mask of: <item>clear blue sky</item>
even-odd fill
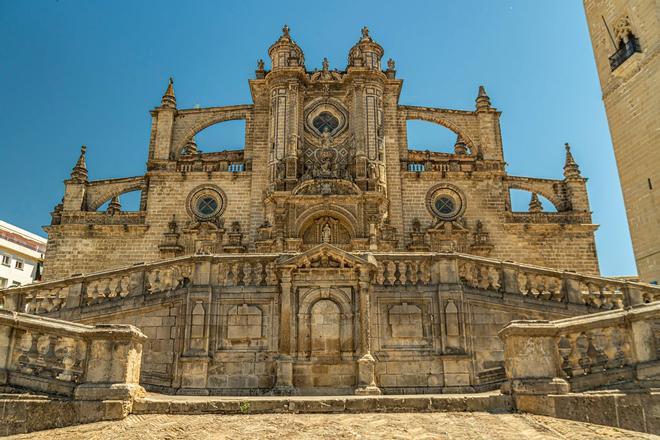
[[[484,83],[494,105],[503,112],[501,122],[509,174],[561,179],[564,156],[563,142],[569,141],[588,185],[595,222],[601,225],[596,238],[602,273],[609,275],[636,273],[623,203],[585,18],[581,0],[459,1],[338,1],[327,2],[187,1],[0,1],[0,152],[3,161],[0,218],[37,233],[50,221],[49,211],[61,200],[63,185],[83,143],[88,146],[88,164],[91,180],[143,174],[151,123],[148,110],[158,105],[169,75],[174,76],[178,107],[231,105],[251,102],[247,79],[253,76],[257,58],[267,59],[267,48],[278,37],[283,23],[290,25],[292,35],[305,52],[307,69],[320,68],[322,57],[328,57],[331,67],[345,68],[349,48],[357,41],[361,26],[368,25],[372,35],[396,61],[398,77],[405,80],[400,103],[472,110],[478,86]],[[200,148],[210,152],[217,145],[241,146],[243,142],[240,122],[199,136]],[[409,145],[422,147],[450,145],[451,140],[429,124],[410,123]],[[526,209],[528,198],[515,198],[515,207]]]

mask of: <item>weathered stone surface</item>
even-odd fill
[[[221,416],[215,415],[159,415],[131,416],[119,422],[104,422],[74,427],[50,430],[11,438],[49,439],[84,440],[91,436],[121,440],[139,438],[147,440],[168,438],[197,439],[212,436],[216,438],[239,439],[270,438],[354,438],[380,439],[385,436],[395,438],[485,438],[503,440],[522,437],[540,439],[587,438],[632,439],[650,439],[655,437],[647,434],[616,428],[560,419],[520,414],[493,414],[477,413],[445,413],[423,414],[408,413],[386,414],[289,414]]]

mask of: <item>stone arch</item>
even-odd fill
[[[195,134],[213,125],[228,121],[237,120],[246,120],[246,138],[248,129],[247,125],[251,118],[253,105],[238,105],[236,106],[219,107],[199,109],[180,110],[177,114],[175,121],[175,131],[180,125],[179,135],[175,135],[172,142],[172,151],[176,158],[178,158],[182,150]]]
[[[346,293],[338,289],[330,288],[316,288],[306,293],[301,299],[299,308],[302,313],[309,313],[310,310],[314,303],[322,299],[330,299],[337,303],[340,309],[343,314],[352,314],[351,301]]]
[[[340,221],[347,230],[351,238],[356,238],[361,231],[358,228],[358,220],[354,215],[344,208],[333,205],[320,205],[308,209],[299,216],[295,224],[295,236],[301,238],[305,230],[309,227],[311,223],[321,217],[333,217]]]
[[[543,182],[509,181],[507,191],[514,189],[520,190],[532,193],[536,193],[547,199],[555,208],[558,212],[564,210],[565,206],[564,202],[555,191],[554,185]],[[510,199],[510,192],[509,197]]]
[[[399,106],[399,111],[403,114],[405,121],[412,120],[420,120],[425,121],[443,126],[448,129],[461,136],[470,150],[472,154],[477,154],[479,148],[473,137],[469,132],[469,128],[465,127],[477,117],[472,112],[450,111],[435,108],[431,108],[410,106]]]
[[[353,336],[353,317],[351,305],[351,301],[345,292],[334,288],[319,288],[309,291],[301,300],[298,311],[298,347],[299,355],[306,357],[339,357],[343,353],[354,351]],[[315,316],[315,311],[319,311],[319,304],[325,312],[334,308],[328,303],[332,303],[337,311],[336,315],[328,319],[329,329],[333,331],[338,331],[338,341],[330,341],[331,347],[337,347],[337,351],[323,352],[315,349],[314,341],[315,331],[322,331],[325,322],[313,322],[320,317]],[[318,340],[315,348],[319,347],[320,342]],[[320,324],[320,328],[313,327]],[[334,339],[334,334],[329,336]]]
[[[339,356],[341,352],[341,316],[340,309],[334,301],[327,299],[320,299],[313,304],[310,310],[310,351],[312,355],[334,355]]]
[[[101,206],[116,196],[135,191],[144,191],[145,187],[145,183],[141,177],[140,180],[132,180],[132,181],[93,185],[88,189],[87,198],[87,211],[96,211]]]

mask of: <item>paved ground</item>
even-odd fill
[[[639,433],[597,425],[523,414],[450,413],[345,414],[279,414],[257,415],[135,415],[118,422],[102,422],[74,427],[63,428],[10,437],[12,439],[84,440],[105,439],[115,440],[132,439],[144,440],[163,439],[276,439],[289,438],[356,439],[507,439],[641,439],[660,438]]]

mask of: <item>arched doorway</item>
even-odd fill
[[[310,311],[310,325],[311,357],[334,358],[340,358],[340,333],[341,315],[339,307],[332,301],[327,299],[323,299],[316,302],[312,307]]]

